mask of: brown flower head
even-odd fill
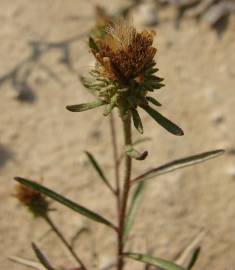
[[[49,209],[49,207],[48,209],[49,204],[45,197],[42,195],[37,191],[29,188],[21,184],[18,184],[16,187],[16,192],[14,195],[20,202],[20,203],[29,208],[29,209],[34,215],[35,216],[45,216],[45,215]]]
[[[130,80],[142,75],[146,67],[148,67],[153,64],[153,59],[156,53],[156,48],[152,47],[153,41],[153,33],[149,31],[144,31],[139,34],[128,20],[120,19],[112,26],[107,27],[106,31],[107,33],[104,39],[97,41],[98,51],[93,50],[94,55],[98,61],[104,69],[104,73],[112,80],[121,81],[125,84]]]
[[[89,80],[86,78],[82,78],[83,85],[93,91],[102,101],[108,104],[108,106],[105,114],[107,114],[115,107],[121,108],[123,112],[127,112],[130,109],[136,109],[139,105],[148,103],[146,97],[147,91],[153,91],[162,87],[162,79],[155,75],[156,71],[154,57],[156,53],[156,48],[152,47],[154,34],[150,31],[145,31],[138,33],[131,23],[124,19],[119,19],[118,21],[107,26],[105,30],[105,36],[102,38],[95,38],[92,35],[89,40],[89,46],[97,61],[96,67],[90,73],[96,80]]]
[[[159,124],[174,135],[183,135],[183,131],[179,127],[163,116],[149,105],[158,106],[162,106],[157,100],[147,94],[164,86],[162,83],[163,79],[157,76],[156,73],[158,71],[154,57],[157,51],[153,44],[153,40],[154,36],[153,32],[149,31],[138,32],[131,23],[124,19],[120,19],[116,22],[111,24],[105,28],[104,35],[96,36],[91,34],[89,41],[89,46],[97,61],[95,68],[90,71],[91,79],[83,77],[81,79],[83,85],[91,91],[98,98],[97,101],[85,104],[71,105],[67,106],[67,109],[73,112],[78,112],[95,108],[101,106],[106,105],[104,115],[108,115],[117,106],[120,116],[124,119],[127,115],[131,114],[135,128],[142,134],[143,132],[143,125],[138,110],[139,107],[145,111]]]

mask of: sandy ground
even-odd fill
[[[228,149],[227,154],[213,161],[172,173],[149,182],[143,203],[132,234],[132,244],[128,247],[135,251],[145,252],[147,246],[153,249],[153,255],[172,259],[188,245],[196,235],[203,231],[202,251],[196,269],[235,270],[235,158],[234,154],[235,102],[234,88],[235,84],[235,44],[234,40],[235,22],[231,20],[230,26],[221,38],[203,25],[197,25],[192,22],[184,22],[180,31],[176,31],[170,23],[164,23],[157,28],[158,65],[161,76],[165,78],[166,87],[156,95],[163,104],[161,111],[181,126],[185,132],[185,137],[175,137],[167,133],[144,114],[145,136],[153,138],[140,148],[149,150],[150,154],[147,160],[141,163],[134,162],[134,176],[148,168],[184,156],[218,148]],[[73,267],[74,261],[41,220],[33,220],[24,208],[20,207],[12,195],[14,187],[13,177],[17,175],[35,179],[44,179],[44,184],[111,219],[115,219],[114,208],[114,201],[109,192],[100,182],[95,173],[89,166],[83,151],[88,150],[93,152],[107,170],[109,177],[113,176],[108,119],[102,116],[102,109],[78,114],[73,114],[65,110],[66,105],[93,99],[80,84],[76,75],[88,69],[93,60],[87,51],[85,37],[71,44],[71,53],[74,71],[70,71],[59,60],[61,51],[57,50],[48,51],[35,66],[28,80],[35,94],[35,102],[20,102],[14,99],[14,87],[9,80],[0,86],[0,196],[1,200],[0,209],[1,216],[0,225],[0,261],[1,269],[22,270],[27,268],[9,261],[7,257],[15,255],[30,258],[34,258],[30,245],[33,240],[37,243],[55,265]],[[88,31],[94,25],[92,1],[72,0],[43,0],[39,1],[21,0],[0,0],[0,41],[0,74],[4,75],[31,53],[30,41],[60,41]],[[77,250],[89,266],[92,262],[92,253],[99,253],[98,264],[103,265],[114,258],[115,238],[111,231],[80,216],[69,210],[55,204],[58,210],[51,215],[64,231],[69,240],[82,225],[89,226],[93,233],[89,236],[83,235],[77,244]],[[113,3],[105,3],[110,10],[114,10],[120,3],[118,0]],[[120,126],[118,126],[118,137],[121,146],[122,138]],[[42,66],[54,71],[56,80]],[[142,269],[138,262],[130,267],[137,269]]]

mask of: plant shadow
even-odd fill
[[[60,55],[58,62],[61,64],[65,65],[70,72],[74,71],[73,67],[73,63],[71,55],[71,45],[75,42],[81,41],[79,40],[88,34],[87,33],[83,33],[58,42],[32,41],[28,43],[29,47],[29,55],[19,62],[8,72],[0,77],[0,87],[9,82],[16,94],[15,96],[18,101],[32,103],[36,101],[36,96],[35,91],[30,84],[30,78],[35,69],[36,68],[44,71],[47,75],[58,83],[62,84],[60,77],[54,72],[52,68],[42,63],[41,59],[48,53],[54,51],[59,51]]]

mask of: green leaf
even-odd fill
[[[79,77],[80,81],[84,87],[88,89],[95,97],[97,96],[95,91],[92,87],[92,81],[91,81],[85,77],[80,75]]]
[[[138,160],[143,160],[147,157],[148,153],[147,151],[142,152],[142,153],[139,152],[135,149],[134,149],[132,145],[126,145],[125,147],[125,151],[126,155],[130,156],[130,157],[135,159]]]
[[[8,260],[12,260],[11,261],[24,266],[25,267],[37,270],[45,270],[46,268],[40,263],[33,260],[25,259],[21,257],[13,256],[12,256],[8,258],[10,259]]]
[[[93,109],[97,107],[99,107],[106,104],[104,101],[100,100],[96,100],[96,101],[88,103],[73,105],[68,105],[67,104],[66,109],[72,112],[80,112]]]
[[[150,96],[148,96],[146,97],[147,101],[148,101],[157,106],[162,106],[162,104],[160,103],[154,98]]]
[[[40,250],[37,246],[36,244],[32,243],[32,247],[38,259],[43,266],[48,270],[55,270],[51,265],[45,256]]]
[[[116,106],[117,102],[118,95],[114,95],[111,99],[110,103],[108,104],[107,105],[104,113],[103,114],[104,116],[108,116],[114,108]]]
[[[196,164],[200,163],[205,161],[216,157],[224,153],[224,150],[216,150],[207,152],[195,155],[173,161],[153,169],[149,170],[143,174],[132,180],[134,181],[142,181],[168,173],[176,170],[182,168]]]
[[[144,132],[142,123],[141,119],[137,110],[133,109],[134,110],[131,110],[133,122],[135,127],[140,134],[143,134]]]
[[[152,108],[148,106],[142,106],[142,107],[155,121],[169,132],[175,135],[180,136],[184,135],[182,129],[172,122],[166,118],[158,112],[156,111]]]
[[[95,50],[93,51],[99,52],[99,49],[97,45],[92,37],[90,37],[89,40],[89,45],[90,49]]]
[[[197,247],[194,251],[192,255],[192,257],[186,269],[189,270],[191,270],[195,264],[200,254],[201,248],[199,247]]]
[[[135,253],[125,253],[124,255],[134,260],[140,261],[144,263],[149,264],[154,266],[159,267],[165,270],[187,270],[179,266],[174,263],[167,260],[156,257],[154,257],[146,255]]]
[[[85,152],[89,160],[96,171],[105,185],[111,190],[111,192],[115,193],[114,189],[113,188],[110,184],[103,171],[94,157],[90,152],[86,151]]]
[[[152,139],[149,137],[143,137],[145,138],[141,138],[133,142],[132,145],[133,146],[140,144],[147,141],[149,141]],[[119,160],[119,163],[122,161],[125,155],[125,153],[123,150],[122,152],[118,160]]]
[[[95,221],[106,225],[114,229],[116,229],[116,227],[110,222],[98,214],[74,202],[51,190],[35,182],[19,177],[15,177],[14,179],[24,185],[34,190],[36,190],[45,195],[62,204],[88,218]]]
[[[134,223],[136,215],[140,205],[144,192],[145,187],[145,183],[144,182],[140,182],[136,188],[133,194],[128,212],[124,229],[124,237],[127,237]]]

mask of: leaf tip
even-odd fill
[[[13,178],[14,180],[19,182],[22,178],[17,176]]]
[[[225,149],[219,149],[215,151],[218,151],[216,152],[222,154],[226,152]]]
[[[176,135],[179,136],[183,136],[184,134],[184,132],[180,127],[179,130],[178,130]]]
[[[219,150],[216,150],[215,149],[214,154],[218,156],[223,154],[227,151],[223,149],[217,149]]]
[[[69,111],[73,112],[73,105],[67,105],[65,108]]]
[[[136,159],[141,161],[144,160],[145,160],[148,155],[148,151],[146,150],[137,158]]]
[[[138,130],[141,135],[145,134],[144,133],[144,132],[143,128],[139,128]]]

